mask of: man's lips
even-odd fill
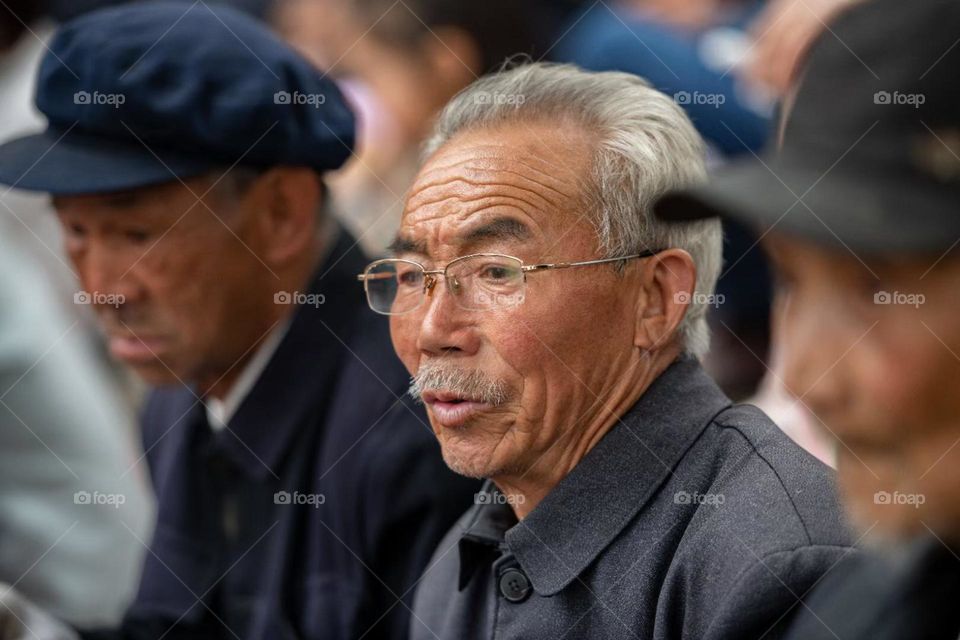
[[[121,334],[110,335],[108,342],[110,351],[114,358],[127,362],[134,363],[155,361],[164,348],[165,340],[157,336]]]
[[[462,426],[472,417],[490,408],[490,404],[465,396],[445,391],[427,390],[420,396],[430,410],[437,422],[446,428],[454,428]]]

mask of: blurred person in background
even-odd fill
[[[323,176],[350,157],[355,119],[335,85],[260,23],[235,11],[206,4],[138,3],[88,14],[64,26],[53,39],[39,73],[37,104],[48,119],[48,130],[0,146],[0,182],[51,194],[70,257],[108,338],[110,353],[153,387],[142,416],[144,447],[159,505],[153,540],[130,536],[148,548],[138,592],[119,629],[84,630],[83,637],[146,640],[189,638],[304,639],[406,638],[412,589],[437,541],[469,503],[475,487],[447,470],[421,410],[403,398],[408,375],[390,349],[387,323],[367,313],[354,276],[367,261],[353,237],[329,215]],[[21,597],[1,616],[24,636],[49,617]]]
[[[0,143],[41,128],[45,120],[33,104],[37,69],[55,27],[54,18],[46,2],[23,0],[0,5],[0,131]],[[17,240],[15,244],[43,269],[50,286],[60,295],[53,296],[57,302],[72,301],[72,296],[77,290],[75,274],[62,253],[62,234],[45,195],[4,188],[0,192],[0,233]],[[93,322],[89,314],[80,313],[81,323],[78,334],[90,334]],[[67,306],[63,313],[75,313],[81,309]]]
[[[799,640],[956,639],[960,631],[960,556],[960,357],[960,327],[955,316],[960,305],[960,263],[955,253],[960,231],[960,93],[956,82],[960,5],[946,0],[904,3],[893,0],[874,0],[842,13],[813,47],[785,127],[780,155],[732,169],[708,187],[667,197],[656,206],[660,216],[685,221],[721,213],[756,226],[778,272],[777,337],[784,361],[784,385],[814,413],[818,424],[836,443],[840,484],[849,513],[864,541],[880,550],[827,578],[817,589],[791,638]]]
[[[425,404],[445,460],[458,474],[487,480],[482,499],[466,513],[441,543],[416,592],[412,638],[643,638],[707,640],[781,637],[800,598],[848,548],[830,470],[786,438],[756,407],[733,405],[698,364],[711,339],[705,317],[720,268],[721,232],[718,221],[695,222],[679,230],[652,219],[648,204],[670,187],[700,182],[705,176],[702,141],[679,106],[632,74],[589,73],[568,65],[531,64],[481,78],[445,106],[425,147],[425,161],[411,189],[391,258],[372,262],[362,275],[371,310],[390,316],[393,345],[414,379],[409,391]]]
[[[154,506],[144,470],[136,465],[141,449],[134,436],[135,421],[102,364],[95,358],[76,321],[67,314],[34,259],[13,244],[15,236],[0,234],[0,584],[0,606],[7,601],[11,586],[58,617],[78,626],[115,625],[134,596],[144,550],[136,537],[150,535]]]
[[[341,217],[370,253],[381,254],[395,233],[406,190],[416,172],[419,147],[437,112],[453,95],[480,76],[501,66],[511,55],[524,54],[539,56],[546,52],[551,31],[547,21],[553,14],[545,0],[484,0],[410,0],[400,3],[390,0],[278,0],[272,18],[281,35],[316,62],[326,64],[326,71],[343,79],[345,90],[359,110],[358,159],[330,181]]]
[[[588,69],[627,71],[648,79],[655,87],[671,96],[688,114],[708,144],[712,161],[762,148],[767,137],[768,123],[774,103],[770,96],[758,93],[741,81],[735,70],[749,46],[748,27],[765,5],[759,0],[622,0],[613,3],[589,4],[571,18],[560,34],[550,54],[554,60],[575,63]]]
[[[358,31],[357,19],[349,1],[345,0],[274,0],[268,4],[266,17],[275,30],[289,43],[316,66],[332,76],[342,80],[341,61],[351,48],[362,43],[363,31]]]
[[[757,333],[747,329],[752,325],[761,325],[760,315],[771,313],[768,265],[757,249],[756,235],[744,229],[739,221],[728,220],[726,224],[730,249],[727,253],[729,282],[720,285],[741,310],[745,307],[747,312],[726,320],[722,335],[734,350],[743,339],[749,347],[749,355],[741,354],[741,359],[763,365],[762,378],[750,400],[766,412],[798,443],[830,466],[836,465],[835,446],[828,434],[818,427],[817,420],[802,401],[792,396],[783,382],[786,364],[783,342],[773,340],[767,350],[756,346]],[[828,22],[840,12],[862,0],[770,0],[748,26],[749,46],[734,71],[748,87],[776,97],[781,104],[781,115],[789,112],[791,97],[810,47],[820,34],[826,32]],[[721,372],[726,366],[722,352],[714,369]],[[775,326],[761,333],[768,339],[779,330]],[[769,142],[770,146],[781,143],[779,137]],[[779,314],[773,314],[773,322],[779,321]],[[761,274],[751,278],[750,272]]]
[[[825,30],[829,21],[847,8],[863,0],[769,0],[764,8],[748,26],[749,46],[738,66],[737,72],[750,84],[768,92],[781,100],[786,99],[794,86],[811,45]]]
[[[134,535],[147,535],[152,525],[153,504],[144,470],[132,467],[141,450],[135,436],[136,419],[131,406],[120,393],[112,373],[101,363],[89,325],[74,315],[75,277],[59,249],[59,228],[45,197],[1,188],[0,193],[0,460],[0,582],[9,584],[68,622],[81,625],[116,624],[134,594],[144,551]],[[53,28],[43,2],[9,1],[0,10],[0,142],[42,125],[42,119],[31,105],[36,68]],[[7,586],[0,586],[0,601],[7,594]],[[110,495],[110,504],[93,500]]]
[[[551,54],[556,60],[573,62],[590,69],[628,71],[649,79],[657,88],[673,96],[686,111],[719,157],[735,156],[762,149],[769,134],[767,123],[779,101],[787,97],[808,47],[832,16],[857,0],[620,0],[609,4],[585,4],[585,9],[573,15],[557,40]]]
[[[117,5],[148,2],[153,0],[41,0],[48,7],[50,15],[59,23],[67,22],[90,12]],[[203,0],[204,4],[211,6],[228,6],[245,12],[256,18],[263,18],[271,0]],[[185,9],[196,3],[196,0],[172,0],[183,3]]]

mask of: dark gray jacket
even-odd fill
[[[523,639],[601,639],[626,638],[712,640],[781,637],[807,590],[850,550],[830,470],[791,441],[757,407],[733,405],[695,361],[683,357],[664,372],[638,402],[520,524],[489,482],[484,497],[460,519],[438,548],[416,595],[411,637],[416,640]]]
[[[960,592],[960,555],[936,536],[925,536],[896,553],[859,553],[840,564],[813,591],[806,606],[799,613],[789,635],[790,640],[956,640],[960,635],[960,608],[957,603]]]

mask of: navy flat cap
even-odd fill
[[[115,192],[198,176],[212,170],[241,166],[260,168],[283,165],[309,167],[321,172],[338,168],[350,157],[354,143],[356,120],[336,85],[279,39],[267,27],[237,10],[198,3],[157,2],[132,4],[91,13],[65,25],[55,36],[40,66],[36,102],[49,121],[47,131],[0,145],[0,183],[18,188],[66,195]]]

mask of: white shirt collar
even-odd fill
[[[287,319],[275,327],[257,349],[255,353],[245,366],[233,385],[222,399],[211,397],[203,398],[208,422],[213,431],[220,431],[228,424],[243,401],[252,389],[278,348],[288,329],[291,319]]]
[[[203,398],[208,422],[213,431],[220,431],[228,424],[265,369],[281,342],[293,320],[295,312],[277,326],[272,331],[259,347],[254,355],[246,365],[234,384],[222,400],[211,397]],[[325,239],[319,262],[323,263],[328,257],[340,234],[340,227],[333,216],[329,216],[323,221]]]

